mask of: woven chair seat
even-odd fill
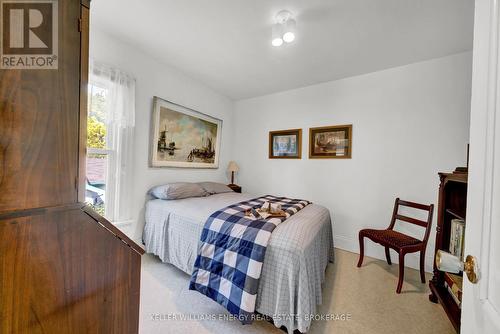
[[[392,230],[365,229],[360,232],[365,236],[376,242],[380,242],[388,245],[394,248],[399,248],[416,245],[422,243],[422,241],[402,233]]]

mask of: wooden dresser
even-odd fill
[[[434,255],[440,250],[449,251],[452,219],[466,220],[466,207],[468,174],[457,170],[452,173],[439,173],[440,180],[439,195],[439,202],[436,232],[435,251]],[[441,304],[454,327],[459,333],[461,311],[459,307],[448,290],[445,286],[445,273],[438,270],[434,261],[433,277],[429,284],[431,292],[429,296],[430,301]]]
[[[0,333],[136,333],[138,329],[141,255],[144,251],[106,220],[84,206],[88,63],[89,23],[89,1],[58,0],[58,69],[30,70],[0,69],[0,329]]]

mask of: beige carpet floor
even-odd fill
[[[350,315],[350,320],[313,321],[309,333],[371,333],[375,334],[408,333],[456,333],[441,307],[428,301],[428,285],[420,283],[418,271],[407,268],[402,294],[396,295],[395,291],[399,269],[395,263],[391,267],[385,262],[366,257],[362,268],[356,268],[357,254],[336,249],[336,262],[328,265],[326,279],[323,288],[324,300],[319,309],[319,314]],[[199,293],[188,290],[189,276],[169,264],[163,264],[156,256],[144,255],[142,263],[140,320],[140,334],[191,333],[212,333],[221,334],[252,333],[285,333],[265,321],[259,321],[243,326],[237,321],[213,319],[210,317],[228,314],[221,306]]]

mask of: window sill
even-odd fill
[[[131,226],[134,222],[133,220],[127,220],[123,221],[112,221],[112,224],[117,227],[127,227]]]

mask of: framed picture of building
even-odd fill
[[[154,96],[151,126],[150,159],[150,167],[157,167],[203,168],[218,168],[219,160],[222,125],[222,120],[213,117]]]
[[[339,158],[350,159],[352,155],[352,125],[342,125],[338,126],[332,126],[309,128],[309,158],[313,159],[320,158]]]
[[[269,159],[301,159],[301,155],[302,129],[293,129],[287,130],[273,131],[269,132]]]

